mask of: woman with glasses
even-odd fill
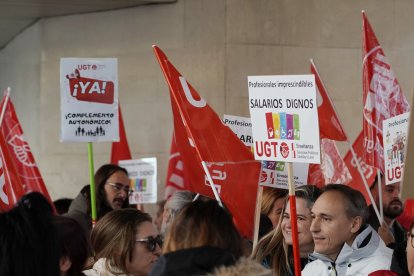
[[[95,253],[95,262],[92,269],[83,272],[88,276],[95,276],[99,275],[103,276],[120,275],[136,276],[147,275],[160,255],[161,251],[162,242],[157,230],[152,223],[151,217],[147,214],[135,209],[118,209],[109,213],[99,220],[93,229],[91,235],[91,241],[92,247]]]
[[[107,164],[102,166],[97,170],[95,175],[96,195],[97,217],[98,220],[110,211],[129,207],[130,182],[127,171],[123,168],[112,164]],[[80,224],[84,230],[86,235],[89,236],[92,226],[90,196],[90,186],[88,185],[82,189],[80,193],[73,201],[69,208],[68,212],[65,216],[75,219]]]

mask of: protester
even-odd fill
[[[163,218],[164,208],[166,201],[167,200],[164,200],[157,202],[158,209],[157,210],[155,218],[153,218],[153,222],[159,232],[161,231],[161,227]]]
[[[262,263],[267,267],[272,268],[274,275],[279,276],[293,275],[294,271],[293,255],[292,244],[293,246],[292,235],[292,231],[290,217],[290,201],[288,201],[282,213],[282,219],[278,227],[274,229],[262,239],[261,239],[256,247],[252,256],[255,260]],[[308,258],[308,254],[312,253],[314,248],[314,244],[310,230],[311,220],[311,209],[315,201],[319,196],[321,192],[316,186],[307,185],[296,188],[296,204],[298,231],[298,237],[301,261],[302,269],[307,262]]]
[[[95,175],[96,197],[97,221],[104,216],[104,215],[113,210],[129,207],[129,201],[128,197],[130,192],[128,173],[124,168],[111,164],[107,164],[102,166],[97,170]],[[92,220],[90,198],[90,186],[86,185],[81,191],[77,197],[73,201],[69,208],[68,213],[64,215],[75,219],[83,228],[88,237],[92,226]]]
[[[186,205],[178,214],[172,223],[170,229],[167,233],[163,250],[164,255],[160,258],[154,266],[150,274],[151,276],[170,275],[172,276],[177,275],[183,276],[188,275],[203,275],[212,272],[214,268],[225,266],[232,266],[243,254],[243,248],[242,239],[236,229],[228,212],[223,209],[216,201],[210,200],[207,201],[197,200]]]
[[[109,213],[97,222],[91,233],[91,239],[92,247],[95,253],[95,262],[92,269],[84,271],[87,276],[106,275],[104,276],[121,275],[129,275],[136,276],[147,275],[155,262],[160,255],[162,243],[161,239],[149,215],[136,209],[118,209]]]
[[[392,260],[391,265],[391,270],[395,272],[401,276],[408,276],[414,274],[414,223],[413,221],[407,233],[407,240],[397,244],[393,252]]]
[[[278,225],[281,214],[286,200],[287,192],[286,190],[268,187],[265,187],[263,193],[261,207],[261,213],[267,216],[271,221],[274,229]]]
[[[60,253],[60,276],[79,276],[84,275],[82,272],[91,250],[89,246],[89,242],[81,226],[73,219],[62,216],[55,216],[52,221],[57,230]]]
[[[47,199],[39,193],[35,192],[23,196],[15,207],[9,211],[4,213],[0,213],[0,275],[9,276],[23,276],[27,275],[36,276],[59,276],[59,254],[56,229],[52,223],[52,217],[53,211]]]
[[[368,275],[372,272],[379,270],[389,270],[391,262],[392,250],[387,248],[375,230],[369,225],[365,223],[368,213],[366,202],[363,196],[360,192],[345,185],[335,184],[331,184],[326,186],[321,196],[316,200],[311,213],[313,219],[310,227],[315,245],[314,252],[308,257],[313,261],[307,264],[302,272],[302,275]]]
[[[193,201],[194,197],[194,193],[187,191],[176,191],[167,201],[165,204],[164,209],[161,228],[161,232],[160,232],[162,236],[165,236],[169,227],[173,221],[177,213],[187,204]]]
[[[406,235],[405,231],[396,219],[403,211],[403,204],[400,197],[400,182],[388,185],[385,185],[385,178],[381,173],[382,200],[384,223],[381,225],[372,205],[369,206],[369,217],[367,221],[379,234],[387,246],[393,249],[397,244],[406,240]],[[379,206],[378,176],[370,189],[375,201],[376,205]]]
[[[62,215],[68,212],[70,206],[73,200],[74,199],[66,198],[60,198],[54,201],[53,202],[56,211],[58,215]]]

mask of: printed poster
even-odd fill
[[[155,203],[157,202],[157,161],[155,157],[151,158],[145,158],[133,160],[123,160],[119,161],[119,166],[123,167],[128,171],[128,175],[130,179],[130,188],[133,192],[129,199],[130,204]]]
[[[96,59],[88,58],[62,58],[60,64],[61,106],[61,142],[90,142],[113,141],[119,141],[118,114],[118,88],[117,59],[113,58]]]
[[[384,164],[385,182],[387,185],[402,181],[402,177],[405,159],[405,151],[407,146],[408,136],[408,128],[409,122],[410,112],[402,114],[383,121],[383,134],[384,156]]]
[[[288,177],[287,166],[285,166],[285,162],[267,161],[262,161],[262,170],[259,184],[265,186],[273,187],[277,188],[288,189]],[[252,130],[251,118],[229,115],[223,115],[223,123],[228,126],[247,147],[253,149]],[[295,186],[307,185],[308,171],[309,165],[305,163],[294,163],[293,166]]]
[[[320,152],[319,131],[315,80],[314,75],[287,75],[283,76],[248,76],[249,101],[249,105],[252,123],[252,128],[254,144],[254,153],[257,160],[292,162],[311,163],[320,164]]]

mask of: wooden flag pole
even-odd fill
[[[260,223],[261,211],[261,207],[263,191],[263,186],[261,186],[259,185],[258,193],[257,195],[255,213],[254,228],[253,247],[254,248],[256,248],[258,241],[259,231]]]
[[[384,220],[383,209],[382,189],[382,185],[383,185],[381,176],[381,172],[380,169],[377,169],[377,173],[378,185],[377,184],[379,201],[379,207],[378,205],[380,212],[380,219],[379,221],[381,225]]]
[[[1,113],[0,116],[0,128],[1,126],[2,125],[5,112],[8,101],[9,101],[11,88],[9,86],[6,91],[6,98],[2,107]]]
[[[92,142],[88,142],[88,153],[89,169],[90,185],[91,205],[91,206],[92,226],[94,227],[97,220],[96,200],[95,186],[94,171],[93,152],[93,147]]]
[[[293,250],[294,260],[294,268],[295,276],[301,276],[301,268],[300,255],[298,238],[297,215],[296,206],[295,187],[294,183],[293,164],[292,162],[288,162],[288,182],[289,192],[290,212],[290,216],[292,231]]]

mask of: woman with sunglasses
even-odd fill
[[[91,241],[92,247],[95,253],[95,262],[92,269],[84,271],[85,275],[92,276],[102,275],[109,276],[113,275],[136,276],[147,275],[160,255],[161,251],[162,242],[157,230],[152,223],[151,217],[147,214],[135,209],[120,209],[110,212],[98,221],[91,234]]]

